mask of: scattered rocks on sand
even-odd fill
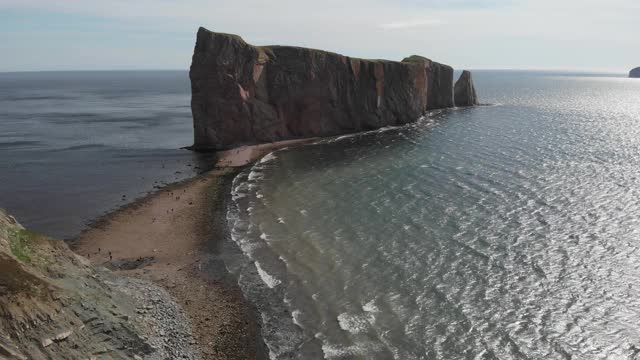
[[[142,257],[130,259],[124,259],[113,261],[108,262],[104,265],[111,270],[133,270],[142,268],[147,266],[151,264],[155,261],[155,257],[151,256],[146,257]]]
[[[191,324],[188,317],[167,291],[148,281],[136,278],[129,278],[123,277],[118,282],[118,288],[135,300],[136,315],[142,322],[150,325],[147,341],[156,352],[143,357],[147,360],[182,359],[196,360],[202,358],[201,353],[192,334]]]

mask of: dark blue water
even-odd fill
[[[383,359],[636,359],[640,350],[640,80],[591,74],[500,72],[474,72],[481,101],[495,105],[439,112],[406,127],[323,141],[317,144],[273,153],[234,180],[235,207],[229,212],[234,238],[247,255],[233,268],[246,292],[255,299],[265,321],[265,336],[273,358]]]
[[[193,135],[190,107],[190,87],[187,71],[161,71],[133,72],[68,72],[0,73],[0,205],[18,218],[21,223],[33,230],[61,238],[73,237],[91,220],[113,208],[128,202],[163,184],[190,177],[211,163],[209,158],[179,148],[191,144]]]

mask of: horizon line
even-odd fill
[[[576,68],[572,69],[564,68],[494,68],[489,67],[485,68],[461,67],[459,68],[454,68],[455,71],[470,70],[468,71],[537,71],[560,72],[596,73],[609,74],[628,74],[628,70],[598,69],[592,69]],[[57,72],[61,73],[66,72],[136,72],[171,71],[189,71],[189,68],[156,68],[140,69],[132,68],[128,69],[124,68],[120,69],[67,69],[45,70],[0,70],[0,74],[34,73],[48,73]]]

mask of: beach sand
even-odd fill
[[[265,348],[260,337],[260,323],[253,307],[243,296],[236,283],[226,272],[223,264],[217,257],[226,233],[226,215],[224,203],[234,172],[229,169],[214,170],[190,180],[169,186],[102,218],[76,240],[73,247],[76,252],[88,258],[93,264],[106,266],[118,272],[151,280],[165,288],[184,309],[191,319],[194,335],[206,359],[265,359]]]
[[[228,274],[220,257],[223,243],[229,236],[226,221],[226,201],[229,201],[231,181],[239,169],[280,148],[312,142],[315,139],[302,139],[242,147],[217,153],[217,168],[190,180],[170,185],[113,212],[96,221],[72,243],[72,248],[79,254],[86,257],[95,265],[103,265],[119,273],[150,280],[165,288],[183,308],[191,319],[194,335],[206,359],[266,359],[268,351],[261,338],[260,331],[261,321],[255,309],[244,297],[237,284],[237,280]]]
[[[244,146],[216,153],[218,157],[216,165],[222,167],[243,167],[264,156],[273,151],[287,147],[292,146],[307,144],[317,140],[319,138],[307,138],[303,139],[286,140],[277,142],[256,145]]]

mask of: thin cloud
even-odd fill
[[[638,29],[637,14],[640,10],[640,0],[512,0],[326,0],[321,2],[310,0],[214,0],[114,0],[106,1],[68,0],[0,0],[0,71],[52,69],[108,69],[120,64],[136,68],[144,67],[183,68],[189,65],[196,28],[202,25],[214,31],[240,34],[247,42],[258,45],[285,44],[325,49],[357,57],[401,58],[410,53],[419,53],[452,65],[476,68],[519,68],[562,67],[619,68],[628,72],[629,62],[640,60],[640,48],[634,35]],[[97,50],[87,51],[95,47],[101,49],[100,56],[90,56]],[[131,48],[145,50],[133,56]],[[43,46],[29,46],[35,42]]]
[[[387,30],[391,30],[406,29],[423,27],[436,26],[445,24],[445,21],[438,19],[421,19],[423,20],[405,21],[387,23],[379,25],[380,28]]]

